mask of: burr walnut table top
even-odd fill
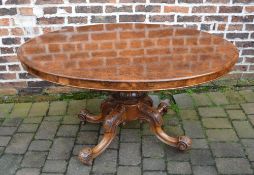
[[[236,62],[238,58],[238,52],[234,45],[220,37],[192,29],[179,28],[165,25],[129,23],[127,24],[105,24],[76,27],[71,27],[41,35],[28,41],[19,48],[18,53],[18,57],[28,72],[45,80],[61,84],[90,89],[117,91],[148,91],[170,89],[195,85],[207,82],[217,78],[229,72]]]

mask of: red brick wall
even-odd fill
[[[60,28],[64,26],[81,25],[96,23],[136,22],[155,23],[163,23],[171,25],[176,25],[198,29],[219,35],[232,42],[237,46],[240,52],[239,61],[235,68],[230,74],[243,78],[254,78],[254,0],[0,0],[0,86],[30,86],[45,85],[45,83],[39,82],[40,80],[31,76],[24,71],[16,58],[16,51],[20,44],[24,43],[28,39],[37,35]]]

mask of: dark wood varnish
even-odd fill
[[[163,121],[162,117],[167,111],[169,105],[168,101],[163,101],[159,104],[157,108],[153,107],[153,103],[151,98],[144,93],[124,93],[121,92],[112,94],[109,98],[102,102],[101,107],[101,114],[97,115],[90,114],[88,110],[82,110],[79,115],[79,118],[84,122],[99,123],[103,121],[104,135],[101,141],[94,148],[85,147],[80,151],[79,156],[80,161],[85,164],[91,165],[94,158],[101,154],[109,145],[112,141],[116,135],[116,130],[119,125],[129,121],[136,120],[140,120],[148,122],[150,126],[151,131],[163,142],[169,145],[177,148],[182,151],[184,151],[190,148],[192,142],[187,136],[173,137],[168,136],[162,129]]]
[[[215,79],[230,71],[238,59],[238,52],[234,45],[227,41],[219,37],[203,32],[192,29],[179,28],[163,25],[141,24],[102,24],[98,25],[69,28],[45,34],[30,40],[19,48],[18,53],[18,57],[22,63],[30,73],[43,79],[60,84],[89,89],[97,89],[111,91],[149,91],[171,89],[196,85]]]
[[[101,114],[97,116],[89,113],[87,110],[82,110],[79,115],[80,120],[95,123],[103,122],[104,132],[104,136],[97,146],[91,148],[85,147],[80,151],[79,158],[84,164],[91,164],[93,159],[99,155],[105,150],[115,137],[117,126],[123,123],[133,120],[142,120],[148,122],[152,131],[163,142],[180,150],[187,150],[191,145],[191,141],[187,136],[174,137],[170,137],[163,131],[162,126],[163,122],[162,117],[166,112],[168,107],[168,101],[161,102],[157,108],[153,107],[153,102],[144,91],[149,91],[173,89],[196,85],[213,80],[229,72],[236,62],[238,58],[238,52],[235,46],[227,41],[219,37],[203,32],[192,29],[179,28],[163,25],[140,24],[136,23],[130,24],[104,24],[89,26],[69,28],[45,34],[30,40],[21,46],[18,51],[18,57],[28,72],[43,79],[56,83],[82,88],[111,91],[116,91],[107,99],[101,105]]]

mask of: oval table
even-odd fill
[[[101,115],[94,115],[83,109],[78,116],[81,120],[96,123],[103,122],[104,135],[99,144],[92,148],[84,147],[79,154],[79,159],[85,164],[91,164],[93,159],[103,152],[109,145],[116,135],[117,126],[123,123],[134,120],[140,120],[148,122],[152,131],[163,142],[180,150],[187,150],[191,145],[191,140],[187,136],[171,137],[166,134],[162,128],[163,123],[162,116],[166,113],[169,104],[168,101],[162,101],[157,107],[153,107],[153,101],[147,94],[148,91],[155,91],[181,88],[201,84],[216,79],[229,72],[237,61],[238,57],[238,52],[234,45],[220,37],[196,30],[155,24],[123,23],[119,24],[104,24],[76,27],[65,28],[61,30],[44,34],[35,38],[29,40],[18,49],[18,57],[22,64],[28,72],[42,79],[59,84],[88,89],[101,90],[110,92],[110,96],[101,103]]]

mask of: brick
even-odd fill
[[[139,142],[141,141],[141,137],[140,130],[138,129],[122,129],[121,132],[121,142]]]
[[[187,94],[175,94],[177,95],[173,95],[173,97],[177,105],[180,109],[187,109],[194,108],[194,104],[192,98]]]
[[[150,171],[152,172],[148,171],[143,173],[145,175],[167,175],[167,173],[166,172],[158,171]]]
[[[242,90],[244,91],[239,91],[239,94],[243,96],[247,102],[254,102],[254,92],[250,90]]]
[[[58,160],[59,159],[65,160],[69,159],[71,152],[72,149],[74,145],[74,139],[72,138],[62,138],[60,137],[55,139],[53,144],[50,150],[48,157],[48,159]]]
[[[204,20],[207,21],[214,21],[223,22],[227,22],[228,20],[228,16],[205,16]],[[219,92],[210,92],[213,93],[221,93]]]
[[[96,158],[94,162],[93,169],[94,174],[105,174],[103,173],[108,174],[106,173],[111,174],[109,173],[114,174],[116,172],[117,166],[117,150],[113,150],[107,149],[102,155]],[[106,164],[104,163],[107,162]]]
[[[225,117],[227,116],[223,108],[219,107],[201,107],[199,109],[198,107],[199,114],[202,115],[200,116],[205,118],[210,117]]]
[[[254,6],[246,6],[245,9],[246,12],[250,13],[254,12]]]
[[[201,17],[199,16],[177,16],[177,22],[201,22]]]
[[[56,24],[63,24],[64,22],[64,18],[62,17],[53,17],[49,18],[43,17],[39,17],[41,18],[37,18],[37,24],[41,25]]]
[[[165,6],[164,8],[164,12],[167,13],[188,13],[189,9],[189,7],[185,6],[187,7],[179,6]]]
[[[175,0],[150,0],[151,3],[167,3],[171,4],[175,3]]]
[[[30,133],[36,132],[37,128],[38,128],[38,124],[21,124],[19,127],[17,132],[22,132],[26,133],[27,132],[32,132]]]
[[[240,158],[217,158],[216,160],[215,158],[217,168],[219,173],[224,174],[251,174],[254,172],[250,169],[250,165],[249,163],[246,159]]]
[[[16,131],[16,127],[0,127],[0,135],[6,136],[7,135],[11,135]]]
[[[64,160],[47,160],[45,163],[44,168],[43,166],[42,172],[58,173],[64,173],[66,169],[67,165],[67,162]]]
[[[23,29],[18,27],[11,29],[11,34],[15,36],[20,36],[24,35]],[[16,69],[13,70],[19,70],[20,70],[20,67],[19,66],[20,65],[10,65],[8,66],[10,70],[12,70],[14,69],[12,68],[16,68]],[[18,66],[19,67],[19,69],[16,67]]]
[[[120,3],[133,3],[138,2],[143,3],[147,1],[144,0],[120,0]]]
[[[21,165],[23,167],[38,168],[42,167],[43,166],[46,159],[47,153],[45,152],[27,152],[25,155]]]
[[[57,12],[57,8],[55,7],[44,7],[43,10],[44,14],[56,14]]]
[[[231,124],[228,119],[224,118],[204,118],[203,120],[202,118],[203,126],[206,128],[232,128]]]
[[[38,168],[23,168],[19,169],[16,173],[16,175],[39,175],[40,173],[40,169]]]
[[[209,129],[206,131],[207,135],[209,141],[237,141],[238,139],[236,134],[234,130],[232,129]]]
[[[81,144],[97,144],[98,136],[98,132],[92,132],[84,131],[86,132],[82,132],[78,133],[77,139],[76,143]]]
[[[209,147],[208,148],[208,143],[206,139],[192,139],[192,148],[195,149],[208,149]]]
[[[91,22],[94,23],[116,23],[116,16],[92,16],[91,18]]]
[[[233,0],[233,3],[246,3],[244,4],[252,3],[254,1],[250,0]]]
[[[201,125],[199,121],[195,121],[189,120],[188,121],[184,121],[183,123],[185,132],[192,138],[203,138],[205,137],[204,132]]]
[[[21,8],[18,9],[20,14],[26,16],[30,16],[34,15],[33,12],[33,8],[25,7]]]
[[[27,73],[19,73],[18,75],[20,79],[31,79],[35,78],[35,76],[31,74]],[[31,90],[32,90],[32,89],[31,88]]]
[[[64,3],[63,0],[50,0],[52,1],[44,0],[36,0],[35,4],[40,4],[38,5],[47,4],[63,4]]]
[[[165,160],[164,159],[150,158],[146,158],[144,159],[143,160],[143,170],[152,170],[152,171],[156,170],[160,171],[165,170],[166,166],[165,164]]]
[[[250,49],[245,49],[243,50],[242,51],[242,55],[253,55],[254,54],[254,50]]]
[[[91,0],[88,2],[93,3],[116,3],[116,0]]]
[[[9,33],[8,29],[0,29],[0,36],[5,36],[9,35]],[[3,71],[2,69],[1,71]]]
[[[78,114],[81,110],[86,108],[86,100],[71,100],[68,105],[67,114],[72,114],[70,115],[74,114],[74,115]]]
[[[62,124],[79,124],[80,123],[80,119],[75,115],[74,116],[70,115],[67,115],[66,117],[65,115],[62,121]]]
[[[87,17],[68,17],[68,23],[71,24],[86,24],[87,22]]]
[[[9,18],[4,18],[0,19],[0,26],[9,26],[10,24]]]
[[[146,137],[142,137],[142,151],[143,149],[142,153],[144,157],[155,157],[160,158],[158,157],[163,157],[165,153],[164,152],[163,147],[161,142],[156,138],[152,136],[144,136]]]
[[[16,8],[0,8],[0,16],[11,15],[16,15],[17,13],[17,12]]]
[[[0,145],[1,147],[6,146],[7,146],[7,145],[9,142],[11,138],[12,137],[6,136],[0,136]]]
[[[192,172],[191,167],[189,162],[168,162],[167,165],[167,169],[170,174],[192,174]]]
[[[233,121],[233,125],[237,133],[240,138],[254,138],[254,130],[251,125],[248,121]]]
[[[60,122],[62,120],[63,116],[46,116],[45,118],[44,116],[44,121],[53,122]]]
[[[216,8],[217,10],[216,6],[194,6],[192,9],[192,13],[216,13]]]
[[[59,124],[58,122],[51,122],[46,121],[42,122],[35,136],[36,139],[53,139],[55,135],[58,128]]]
[[[5,118],[11,111],[14,105],[15,104],[10,103],[8,104],[0,104],[0,118]]]
[[[135,166],[118,166],[117,173],[117,174],[122,175],[141,175],[141,169],[138,165],[137,167]]]
[[[29,148],[30,151],[48,151],[51,145],[52,145],[52,141],[48,140],[33,140],[30,145]]]
[[[173,22],[174,20],[174,15],[150,15],[149,20],[151,22]]]
[[[219,13],[241,13],[243,8],[242,6],[220,6],[219,9]]]
[[[193,166],[192,169],[193,169],[193,173],[196,175],[213,175],[218,174],[215,167],[211,166]]]
[[[229,118],[235,120],[235,119],[238,120],[245,120],[246,118],[246,117],[242,110],[237,110],[231,109],[233,110],[227,110],[228,115],[229,113]]]
[[[145,15],[119,15],[119,22],[144,22],[145,20]]]
[[[119,164],[122,165],[139,165],[141,162],[140,148],[140,143],[120,143],[119,156]]]
[[[243,103],[245,104],[241,104],[241,106],[246,114],[254,114],[254,103]]]
[[[254,115],[248,115],[248,117],[250,122],[254,127]]]
[[[203,94],[192,94],[191,96],[193,97],[195,105],[198,106],[208,106],[212,105],[212,103],[208,96],[206,94],[202,93]]]
[[[66,174],[69,175],[81,175],[90,174],[90,173],[92,166],[85,166],[79,161],[77,157],[71,157],[71,158],[69,162],[67,172]]]
[[[247,15],[243,16],[232,16],[232,22],[252,22],[254,18],[254,15]]]
[[[179,161],[183,162],[184,161],[188,161],[190,160],[190,156],[189,152],[183,152],[179,154],[179,151],[173,148],[167,147],[167,149],[165,149],[165,153],[167,161]],[[159,158],[155,156],[154,156],[154,158]]]
[[[228,142],[224,143],[216,142],[212,142],[210,145],[212,151],[214,156],[217,157],[245,157],[244,151],[239,143]]]
[[[193,150],[192,149],[191,154],[190,156],[192,165],[214,165],[215,163],[211,153],[210,150],[206,149],[201,149],[199,150]]]
[[[57,136],[70,137],[75,137],[77,134],[79,127],[78,125],[61,125],[59,129],[58,128]]]
[[[75,12],[78,13],[102,13],[102,7],[100,6],[78,6],[76,7],[75,8]]]
[[[27,116],[32,104],[30,103],[16,103],[13,108],[13,109],[11,113],[11,117],[25,117]]]
[[[111,6],[106,6],[105,12],[107,13],[122,12],[133,12],[132,7],[133,6],[127,5],[122,5],[121,7]]]
[[[29,112],[29,115],[27,116],[32,117],[37,117],[41,116],[39,117],[45,116],[47,112],[49,107],[49,103],[47,102],[36,102],[38,103],[33,103]]]
[[[22,119],[20,118],[7,118],[3,121],[2,126],[5,126],[18,127],[22,121]]]
[[[0,80],[5,80],[12,79],[16,79],[16,74],[14,73],[1,73],[0,76]]]
[[[198,115],[196,111],[191,109],[181,109],[179,112],[179,114],[182,120],[198,120]]]
[[[161,6],[157,5],[137,5],[135,8],[135,12],[152,12],[153,14],[153,12],[157,13],[161,11]]]
[[[33,137],[33,134],[27,133],[17,133],[19,134],[15,134],[12,138],[10,142],[5,151],[6,153],[19,154],[24,154],[26,151]]]
[[[51,101],[49,110],[48,115],[62,115],[66,114],[66,113],[67,102],[65,101],[55,101],[57,102],[52,102]]]
[[[247,156],[250,161],[254,161],[254,148],[247,148],[245,149],[246,151]]]
[[[13,4],[17,5],[26,4],[30,4],[31,3],[30,0],[8,0],[4,3],[7,4]]]
[[[247,33],[227,33],[226,36],[228,39],[247,39],[249,34]]]
[[[5,155],[1,156],[0,161],[0,171],[1,173],[4,172],[4,174],[15,174],[16,170],[20,167],[20,163],[22,159],[22,156],[18,155],[10,154],[3,154]]]

